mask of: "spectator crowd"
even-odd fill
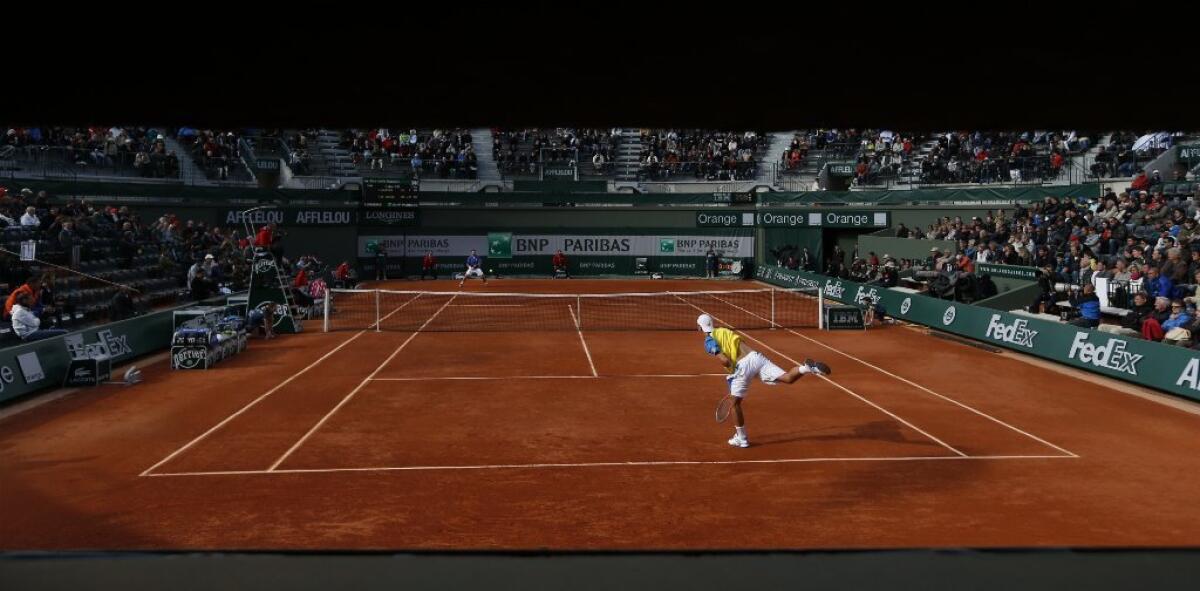
[[[0,152],[7,153],[9,157],[28,166],[61,166],[83,173],[87,172],[138,176],[148,178],[178,178],[180,169],[177,155],[165,147],[164,131],[143,127],[88,127],[8,127],[0,141]]]
[[[770,140],[766,134],[754,131],[735,132],[724,131],[673,129],[650,129],[641,131],[641,178],[648,180],[662,181],[694,179],[712,181],[753,180],[757,174],[759,153],[768,147]]]
[[[558,128],[554,129],[529,129],[511,130],[493,129],[493,156],[501,173],[507,175],[537,175],[539,163],[564,164],[577,168],[580,174],[603,175],[612,172],[616,151],[621,135],[620,128],[609,129]]]
[[[439,178],[471,179],[477,176],[478,164],[470,133],[466,129],[419,131],[415,129],[397,130],[380,128],[367,130],[346,130],[342,132],[340,146],[349,151],[354,165],[363,170],[364,175],[396,173]]]
[[[168,213],[149,221],[125,207],[107,206],[85,200],[53,198],[43,190],[35,194],[30,188],[12,192],[0,186],[0,241],[7,253],[0,253],[0,300],[5,302],[3,317],[5,328],[12,325],[18,338],[54,336],[56,329],[75,329],[97,322],[122,319],[180,301],[198,300],[247,288],[256,242],[275,253],[287,277],[296,277],[293,287],[310,298],[314,281],[325,271],[312,256],[289,260],[282,248],[283,233],[272,227],[266,236],[242,236],[238,229],[213,226]],[[37,245],[36,261],[20,261],[20,244],[29,240]],[[340,269],[343,284],[353,279],[349,268]],[[20,306],[17,322],[13,320],[13,306]]]
[[[1178,345],[1200,348],[1200,311],[1196,308],[1200,286],[1200,184],[1191,185],[1190,193],[1164,194],[1162,179],[1141,174],[1135,179],[1134,186],[1118,194],[1110,190],[1098,199],[1062,199],[1051,197],[1027,207],[1018,205],[1012,213],[1001,210],[969,220],[945,217],[926,228],[898,226],[896,236],[954,241],[958,246],[953,253],[936,252],[917,267],[924,270],[951,272],[953,278],[977,280],[974,267],[978,262],[1036,267],[1039,271],[1040,292],[1028,311],[1053,314],[1063,307],[1073,310],[1071,323],[1092,329],[1105,324],[1103,330]],[[1115,321],[1103,323],[1104,310],[1110,310]],[[843,273],[837,261],[830,261],[833,273]],[[1101,296],[1108,300],[1108,308],[1100,309]],[[1097,285],[1106,291],[1097,294]]]

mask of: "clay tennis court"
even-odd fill
[[[713,408],[726,389],[720,366],[704,351],[697,331],[541,330],[535,318],[520,331],[321,331],[321,321],[310,321],[304,334],[254,342],[248,351],[208,371],[171,371],[165,360],[144,367],[146,383],[134,387],[104,386],[67,396],[0,419],[0,545],[9,549],[622,549],[1189,546],[1200,544],[1200,415],[986,350],[935,338],[905,326],[835,332],[812,329],[745,329],[743,342],[786,368],[812,356],[833,366],[832,377],[807,376],[792,386],[752,385],[745,407],[752,448],[734,450],[725,443],[733,428],[713,421]],[[760,289],[765,285],[695,281],[498,281],[468,284],[464,292],[578,293]],[[752,312],[686,299],[734,328]],[[457,290],[455,282],[393,282],[393,289]],[[437,321],[437,306],[404,309],[427,327]],[[662,311],[638,308],[648,322]],[[439,296],[442,312],[458,299]]]

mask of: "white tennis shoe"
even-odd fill
[[[749,443],[747,439],[736,435],[728,440],[728,444],[733,447],[745,448],[749,448]]]

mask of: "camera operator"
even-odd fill
[[[1079,317],[1071,321],[1070,324],[1085,328],[1096,328],[1100,323],[1101,315],[1099,298],[1095,293],[1095,286],[1090,283],[1084,285],[1081,292],[1074,292],[1070,300],[1072,305],[1079,313]]]
[[[899,281],[899,274],[897,270],[895,260],[887,259],[880,271],[880,276],[877,283],[884,287],[894,287],[898,285]]]
[[[1054,270],[1051,266],[1044,266],[1038,275],[1037,282],[1040,290],[1038,295],[1030,306],[1029,311],[1033,313],[1050,313],[1049,310],[1053,310],[1056,302],[1056,286],[1062,279]]]

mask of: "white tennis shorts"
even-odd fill
[[[780,368],[759,352],[754,351],[742,358],[735,367],[735,372],[726,378],[729,384],[731,395],[739,398],[744,397],[750,382],[756,374],[762,382],[768,385],[775,385],[775,380],[787,372]]]
[[[481,268],[476,268],[474,269],[469,269],[465,272],[464,277],[473,277],[484,278],[484,273]]]

